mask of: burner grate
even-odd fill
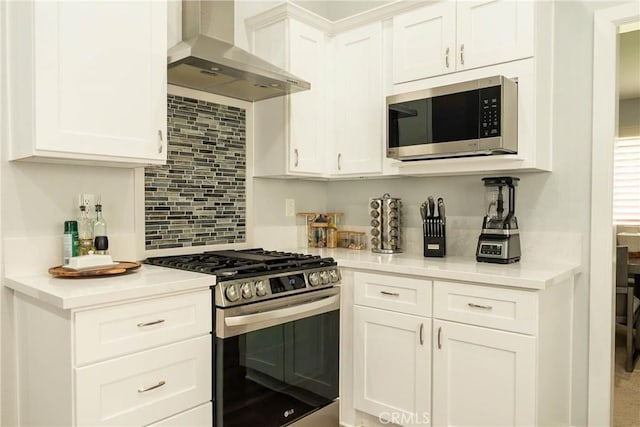
[[[195,254],[148,258],[144,263],[216,275],[219,281],[242,278],[249,278],[254,276],[321,267],[337,265],[333,258],[325,258],[315,255],[301,254],[289,252],[269,251],[260,248],[255,249],[216,251],[211,251]]]

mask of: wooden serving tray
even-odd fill
[[[137,269],[142,265],[138,262],[129,262],[115,261],[119,264],[105,267],[97,267],[93,269],[86,269],[79,271],[74,270],[60,266],[49,268],[48,272],[55,277],[66,278],[85,278],[117,275],[127,273]]]

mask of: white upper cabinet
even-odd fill
[[[306,80],[311,83],[311,90],[290,95],[290,143],[293,153],[290,152],[289,165],[291,171],[299,170],[314,173],[320,173],[324,171],[324,146],[326,139],[326,82],[327,78],[326,67],[326,46],[325,35],[322,31],[293,20],[290,23],[290,69],[291,73]]]
[[[480,67],[533,56],[534,1],[528,0],[483,0],[479,1],[463,1],[457,2],[457,39],[459,58],[457,70]]]
[[[257,176],[288,175],[318,175],[324,172],[325,168],[324,162],[326,138],[326,96],[327,68],[326,53],[327,45],[325,32],[293,19],[286,18],[252,30],[252,53],[311,83],[311,89],[284,97],[255,103],[256,127],[261,130],[256,133],[256,151],[255,172]]]
[[[394,61],[393,82],[397,84],[451,72],[486,66],[533,56],[534,38],[534,2],[529,0],[475,0],[471,1],[447,1],[430,5],[393,17],[393,57]]]
[[[81,2],[38,2],[8,2],[8,51],[10,119],[12,124],[10,135],[10,160],[22,159],[124,166],[139,166],[143,164],[163,164],[166,160],[166,86],[167,6],[164,1],[119,2],[103,1]]]
[[[335,136],[333,140],[334,148],[334,163],[329,169],[330,174],[357,174],[380,173],[382,165],[383,126],[384,118],[384,101],[382,89],[382,26],[379,21],[359,28],[336,35],[335,40],[334,72],[335,94],[333,103]]]
[[[456,69],[456,41],[455,20],[456,6],[455,2],[441,2],[393,17],[393,71],[394,83],[398,83],[415,80],[429,76],[447,73]]]

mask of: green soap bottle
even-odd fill
[[[78,228],[78,222],[74,220],[64,221],[63,251],[63,261],[64,265],[68,264],[71,257],[78,256],[79,245]]]

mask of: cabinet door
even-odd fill
[[[430,331],[431,319],[424,318],[365,307],[354,306],[354,380],[355,408],[394,423],[423,425],[430,419],[430,349],[431,337]]]
[[[335,92],[334,107],[335,139],[334,162],[330,169],[333,173],[342,174],[373,173],[381,171],[383,143],[382,130],[384,103],[382,92],[382,54],[381,23],[378,22],[335,36]]]
[[[324,171],[324,165],[327,121],[326,116],[326,47],[325,36],[323,32],[291,19],[289,27],[289,61],[291,73],[311,83],[311,89],[290,95],[289,141],[289,167],[292,172],[320,173]]]
[[[456,2],[443,2],[434,4],[393,17],[393,82],[397,84],[454,71],[456,66],[456,33],[455,29],[456,9]]]
[[[457,20],[458,70],[473,68],[533,56],[533,43],[534,1],[524,0],[475,0],[457,2]]]
[[[535,337],[444,321],[434,320],[433,339],[434,343],[433,362],[433,424],[439,426],[503,426],[536,425],[535,412],[536,368],[535,363],[536,341]]]
[[[94,1],[90,2],[36,2],[34,7],[35,127],[35,152],[42,151],[54,157],[78,156],[90,159],[102,156],[163,163],[166,159],[166,77],[167,9],[166,2],[127,2]]]

